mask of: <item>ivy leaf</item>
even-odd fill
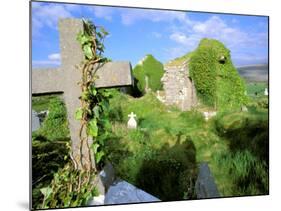
[[[100,38],[104,37],[102,36],[104,35],[100,32],[97,32],[97,36]]]
[[[83,51],[85,55],[88,59],[92,59],[93,58],[93,54],[90,44],[87,44],[83,46]]]
[[[100,104],[100,105],[104,111],[108,110],[109,108],[109,102],[108,102],[105,100],[103,100]]]
[[[93,143],[92,147],[94,154],[96,154],[98,149],[100,145],[97,143]]]
[[[78,108],[75,113],[75,119],[77,120],[81,120],[83,116],[83,112],[82,108]]]
[[[100,27],[101,34],[102,32],[104,36],[107,36],[109,33],[102,27]]]
[[[97,92],[97,91],[95,87],[92,87],[91,91],[92,95],[96,96]]]
[[[97,104],[93,109],[94,114],[96,118],[99,118],[99,110],[100,108]]]
[[[87,131],[88,135],[95,137],[98,135],[98,128],[96,119],[91,119],[88,124]]]
[[[48,187],[44,187],[46,188],[41,188],[40,191],[44,196],[45,199],[49,197],[50,196],[52,192],[52,188]]]
[[[89,98],[89,92],[88,91],[84,91],[82,94],[82,96],[81,96],[83,100],[88,100]]]
[[[83,46],[84,45],[87,43],[91,42],[91,37],[90,36],[85,34],[81,32],[79,32],[76,39],[77,39],[77,40],[80,44],[81,45]]]
[[[105,154],[103,151],[99,151],[101,152],[97,152],[95,155],[96,164],[97,163],[99,163],[100,162],[102,158]]]

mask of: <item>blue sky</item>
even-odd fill
[[[105,56],[114,60],[130,61],[133,66],[147,54],[153,54],[155,58],[164,63],[170,60],[183,55],[195,49],[202,38],[214,38],[219,40],[225,44],[231,51],[232,60],[236,66],[267,63],[268,57],[268,26],[267,17],[232,15],[208,13],[155,10],[126,8],[71,4],[32,2],[32,67],[51,67],[60,65],[59,32],[58,34],[57,23],[59,18],[83,18],[90,19],[97,25],[102,25],[110,34],[105,41]]]

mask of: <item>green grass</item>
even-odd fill
[[[266,87],[267,89],[268,85],[268,84],[264,82],[249,82],[251,83],[247,83],[246,90],[247,90],[247,94],[251,97],[259,97],[264,96],[264,91]]]
[[[60,95],[54,94],[51,95],[39,96],[34,97],[33,95],[32,100],[32,109],[36,111],[37,112],[48,110],[48,107],[51,100],[56,99],[60,99]]]
[[[36,131],[35,130],[32,134],[32,200],[33,208],[39,208],[43,200],[43,196],[39,189],[46,187],[50,184],[54,174],[55,173],[66,164],[69,159],[68,156],[68,146],[70,142],[70,138],[66,115],[66,109],[63,102],[59,96],[45,96],[43,97],[32,97],[32,109],[37,111],[48,110],[49,114],[48,115],[43,122],[41,127]]]
[[[190,59],[193,53],[194,52],[190,52],[180,57],[176,58],[175,59],[171,61],[164,65],[168,67],[169,66],[177,66],[181,65],[185,62]]]
[[[249,112],[231,111],[218,113],[215,117],[206,122],[201,112],[210,108],[202,106],[190,111],[182,112],[174,107],[168,107],[162,104],[156,97],[154,93],[149,93],[140,98],[134,98],[112,89],[113,97],[110,101],[110,110],[109,115],[112,126],[112,133],[107,136],[105,143],[106,158],[112,163],[119,177],[154,195],[164,201],[196,198],[194,190],[194,186],[198,171],[198,163],[207,161],[213,174],[221,196],[237,196],[263,194],[268,194],[268,99],[264,97],[253,98],[248,107]],[[43,169],[51,160],[59,165],[64,163],[63,158],[64,153],[56,154],[60,149],[56,143],[69,138],[66,120],[66,112],[62,101],[58,98],[52,98],[51,100],[33,101],[40,108],[44,108],[48,105],[50,113],[40,130],[33,134],[33,150],[39,150],[41,153],[34,152],[43,156],[35,158],[42,163],[34,166],[39,174],[35,177],[40,179],[44,174],[48,173],[48,168]],[[138,129],[134,130],[127,129],[128,114],[132,112],[137,114]],[[35,199],[42,200],[39,188],[46,186],[46,182],[40,183],[33,191]],[[44,157],[44,149],[55,153],[50,155]],[[53,166],[54,171],[58,168]]]
[[[256,107],[254,111],[249,108],[249,112],[241,112],[235,111],[220,113],[214,118],[206,122],[201,113],[195,110],[183,112],[171,107],[167,107],[157,100],[154,94],[150,93],[141,98],[135,98],[116,92],[110,102],[110,113],[113,130],[112,136],[106,143],[107,158],[113,163],[119,177],[128,181],[164,200],[177,200],[185,198],[190,199],[194,198],[194,183],[197,173],[197,167],[200,162],[208,162],[222,196],[227,196],[257,194],[268,194],[268,154],[268,130],[267,126],[268,120],[267,109]],[[127,130],[126,125],[128,119],[127,115],[132,112],[137,114],[138,130]],[[251,174],[257,175],[250,182]],[[257,166],[256,170],[253,166]]]

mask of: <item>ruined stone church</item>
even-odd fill
[[[167,105],[174,105],[181,109],[182,111],[186,111],[197,105],[197,100],[195,87],[193,82],[189,75],[189,70],[188,66],[189,62],[189,58],[180,64],[174,64],[171,62],[167,63],[164,67],[165,72],[161,80],[163,84],[163,89],[164,89],[161,101]]]

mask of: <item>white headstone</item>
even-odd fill
[[[268,90],[269,89],[265,88],[264,95],[268,96]]]
[[[217,112],[213,112],[212,111],[208,112],[203,112],[203,114],[205,118],[206,121],[210,119],[211,117],[216,116]]]
[[[131,119],[129,119],[127,124],[127,128],[132,129],[136,129],[137,127],[137,123],[135,119],[136,116],[137,115],[132,112],[127,116]]]

